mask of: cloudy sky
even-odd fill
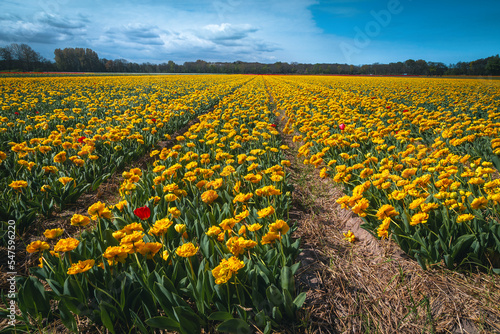
[[[100,58],[115,59],[123,58],[129,61],[159,63],[172,60],[179,64],[200,59],[207,61],[254,61],[266,63],[283,62],[370,64],[377,62],[385,63],[415,59],[443,62],[447,64],[484,58],[500,53],[500,0],[465,1],[461,0],[227,0],[122,0],[118,1],[98,0],[0,0],[0,46],[16,43],[26,43],[46,58],[53,60],[55,48],[76,47],[90,48],[97,52]]]

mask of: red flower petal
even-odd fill
[[[142,207],[140,207],[134,210],[134,214],[139,218],[143,220],[145,220],[149,218],[151,214],[151,213],[150,209],[146,206]]]

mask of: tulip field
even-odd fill
[[[29,274],[16,277],[16,327],[21,333],[39,330],[57,319],[71,332],[77,332],[82,319],[110,333],[152,333],[160,329],[182,333],[219,332],[242,333],[270,333],[296,321],[307,295],[296,287],[295,277],[299,269],[300,240],[292,235],[301,225],[289,218],[294,187],[289,178],[291,163],[286,157],[293,153],[303,164],[317,167],[320,176],[343,188],[345,195],[336,202],[363,218],[363,227],[379,240],[391,239],[424,269],[439,267],[450,269],[478,268],[500,275],[500,81],[488,80],[382,77],[215,75],[139,76],[74,76],[0,79],[0,182],[4,191],[0,195],[1,248],[23,245],[29,258],[37,260]],[[93,193],[114,174],[120,176],[117,202],[97,201],[64,222],[76,232],[70,233],[63,227],[36,230],[36,225],[70,209],[83,194]],[[9,223],[15,221],[17,244],[8,238]],[[283,140],[283,135],[291,135],[299,150],[293,151]],[[149,164],[146,168],[134,167],[134,162],[147,155]],[[39,230],[38,235],[26,236],[26,231]],[[0,313],[4,318],[9,312],[2,307]],[[2,294],[3,305],[10,303]]]

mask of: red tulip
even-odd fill
[[[154,124],[156,121],[156,120],[157,119],[153,118],[151,119]]]
[[[272,127],[276,127],[276,124],[271,124]]]
[[[386,109],[390,109],[392,107],[390,106],[386,106]]]
[[[408,112],[408,110],[406,109],[404,110],[402,111],[404,112]]]
[[[344,123],[343,123],[339,125],[340,130],[342,130],[342,132],[345,128],[346,127]]]
[[[17,112],[13,113],[16,115],[19,115],[19,113]]]
[[[139,218],[143,220],[145,220],[149,218],[151,214],[151,213],[150,209],[146,206],[142,207],[140,207],[134,210],[134,214]]]
[[[78,137],[78,142],[81,143],[85,140],[83,139],[87,139],[85,138],[87,137],[83,136],[79,138]]]

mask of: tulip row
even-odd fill
[[[0,85],[0,108],[0,183],[5,190],[0,196],[0,221],[15,220],[19,232],[40,215],[50,217],[55,210],[63,210],[68,203],[75,202],[85,191],[93,191],[114,172],[145,153],[158,141],[182,126],[197,115],[206,111],[218,101],[219,97],[228,94],[247,79],[235,76],[223,81],[208,77],[184,77],[116,77],[13,79],[4,79]]]
[[[278,108],[286,110],[288,121],[285,132],[295,134],[294,141],[302,144],[298,154],[305,162],[321,169],[320,175],[344,185],[347,195],[337,200],[342,207],[351,209],[366,221],[362,226],[382,239],[390,237],[398,243],[405,252],[416,259],[423,268],[441,263],[450,268],[473,264],[488,268],[500,274],[500,181],[498,177],[500,146],[499,136],[500,102],[500,86],[498,82],[464,80],[385,78],[298,77],[272,78],[272,92],[281,101]]]
[[[212,111],[199,117],[200,122],[193,125],[183,135],[176,138],[177,145],[150,152],[155,163],[146,170],[136,168],[123,172],[124,180],[120,187],[121,201],[112,206],[99,202],[88,208],[88,215],[74,215],[70,223],[85,227],[92,219],[98,223],[95,229],[82,231],[77,238],[61,238],[62,231],[47,230],[44,238],[29,244],[27,251],[36,254],[41,262],[39,268],[33,268],[33,275],[50,286],[49,291],[34,277],[19,279],[19,306],[23,314],[36,319],[59,317],[70,330],[77,330],[75,316],[88,318],[95,324],[106,327],[111,333],[137,331],[148,333],[158,328],[193,334],[217,326],[217,331],[251,333],[254,326],[267,333],[284,321],[292,320],[305,299],[305,293],[296,294],[294,279],[299,264],[294,262],[299,250],[299,241],[290,237],[292,228],[287,220],[291,198],[287,181],[289,161],[283,159],[283,151],[289,148],[281,144],[274,122],[275,115],[262,77],[250,81],[231,94],[222,98]],[[50,307],[50,300],[58,301],[58,315]]]

